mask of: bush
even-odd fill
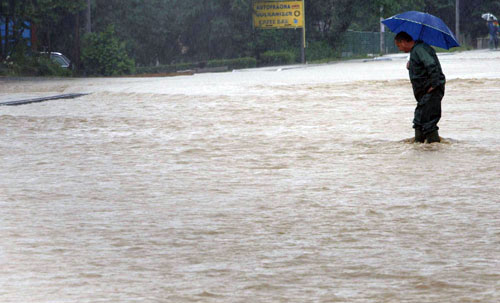
[[[9,71],[8,66],[6,62],[4,63],[0,62],[0,76],[7,76]]]
[[[255,58],[249,57],[243,57],[245,58],[230,59],[212,60],[207,62],[207,67],[219,67],[226,66],[231,70],[236,69],[249,68],[256,67],[257,65],[257,61]]]
[[[288,51],[282,51],[278,52],[274,51],[266,51],[260,55],[260,62],[258,62],[262,65],[282,65],[291,64],[295,62],[295,56],[294,52]]]
[[[243,58],[231,59],[211,60],[207,62],[193,63],[181,63],[169,65],[165,65],[146,67],[136,67],[136,74],[151,74],[170,73],[182,71],[187,70],[193,70],[198,68],[209,67],[207,68],[220,67],[227,66],[230,70],[235,69],[248,68],[257,67],[257,59],[250,57],[245,57]]]
[[[174,67],[174,71],[180,71],[196,69],[197,68],[199,64],[197,63],[180,63],[172,65]]]
[[[71,76],[71,71],[62,68],[56,63],[51,60],[48,56],[37,53],[32,53],[25,41],[17,44],[10,55],[5,61],[0,63],[0,75],[9,76],[55,76],[59,77],[66,76]]]
[[[339,53],[334,51],[333,47],[329,45],[327,41],[312,41],[314,42],[309,42],[307,47],[306,50],[306,55],[307,61],[315,61],[325,59],[336,58],[341,57]]]
[[[180,63],[178,64],[167,65],[151,66],[137,67],[136,70],[136,74],[152,74],[169,73],[173,73],[179,71],[194,69],[197,67],[197,63]]]
[[[9,76],[46,76],[67,77],[72,75],[71,71],[63,68],[58,65],[45,55],[27,55],[21,60],[17,60],[7,61],[0,65],[0,75]]]
[[[119,41],[115,36],[115,31],[113,26],[109,26],[104,32],[96,33],[91,33],[84,36],[82,46],[81,57],[84,70],[87,74],[93,75],[114,76],[126,74],[130,74],[135,72],[135,64],[134,60],[129,58],[125,48],[125,44]]]
[[[39,76],[64,76],[64,77],[72,75],[71,71],[67,69],[61,67],[47,56],[46,55],[42,55],[34,58],[36,63],[35,62],[36,75]]]
[[[150,74],[167,73],[176,72],[168,65],[162,65],[158,66],[150,66],[136,67],[136,74]]]

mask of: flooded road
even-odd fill
[[[441,144],[409,144],[405,140],[411,137],[414,102],[403,55],[394,56],[392,61],[363,62],[356,61],[305,67],[265,68],[226,73],[163,78],[109,78],[46,80],[0,80],[0,97],[9,98],[70,93],[92,93],[74,100],[59,100],[14,107],[0,106],[0,301],[4,303],[25,302],[419,302],[500,302],[500,77],[500,52],[474,51],[439,57],[448,80],[440,125]]]

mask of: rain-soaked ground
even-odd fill
[[[440,128],[443,144],[409,144],[407,139],[412,137],[411,122],[415,105],[405,65],[405,55],[391,56],[392,61],[354,61],[332,64],[255,69],[226,73],[163,78],[19,79],[0,79],[0,101],[73,93],[91,93],[80,98],[0,108],[0,303],[34,302],[372,302],[500,302],[500,52],[474,51],[439,55],[448,80]]]

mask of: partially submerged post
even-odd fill
[[[459,44],[461,43],[460,38],[460,25],[459,27],[460,19],[460,1],[458,0],[456,0],[456,12],[455,12],[456,17],[455,36],[457,39]]]
[[[383,23],[381,22],[380,25],[380,53],[381,55],[385,54],[385,28]],[[380,21],[384,21],[383,20],[383,6],[381,6],[380,9]]]

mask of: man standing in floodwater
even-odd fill
[[[412,85],[414,94],[417,104],[414,115],[413,126],[415,130],[415,142],[426,143],[440,142],[437,125],[441,117],[441,101],[444,96],[446,80],[441,68],[439,60],[434,49],[427,44],[421,41],[414,41],[412,37],[405,32],[399,32],[395,38],[395,45],[402,51],[406,53],[410,53],[409,66],[409,75]]]

